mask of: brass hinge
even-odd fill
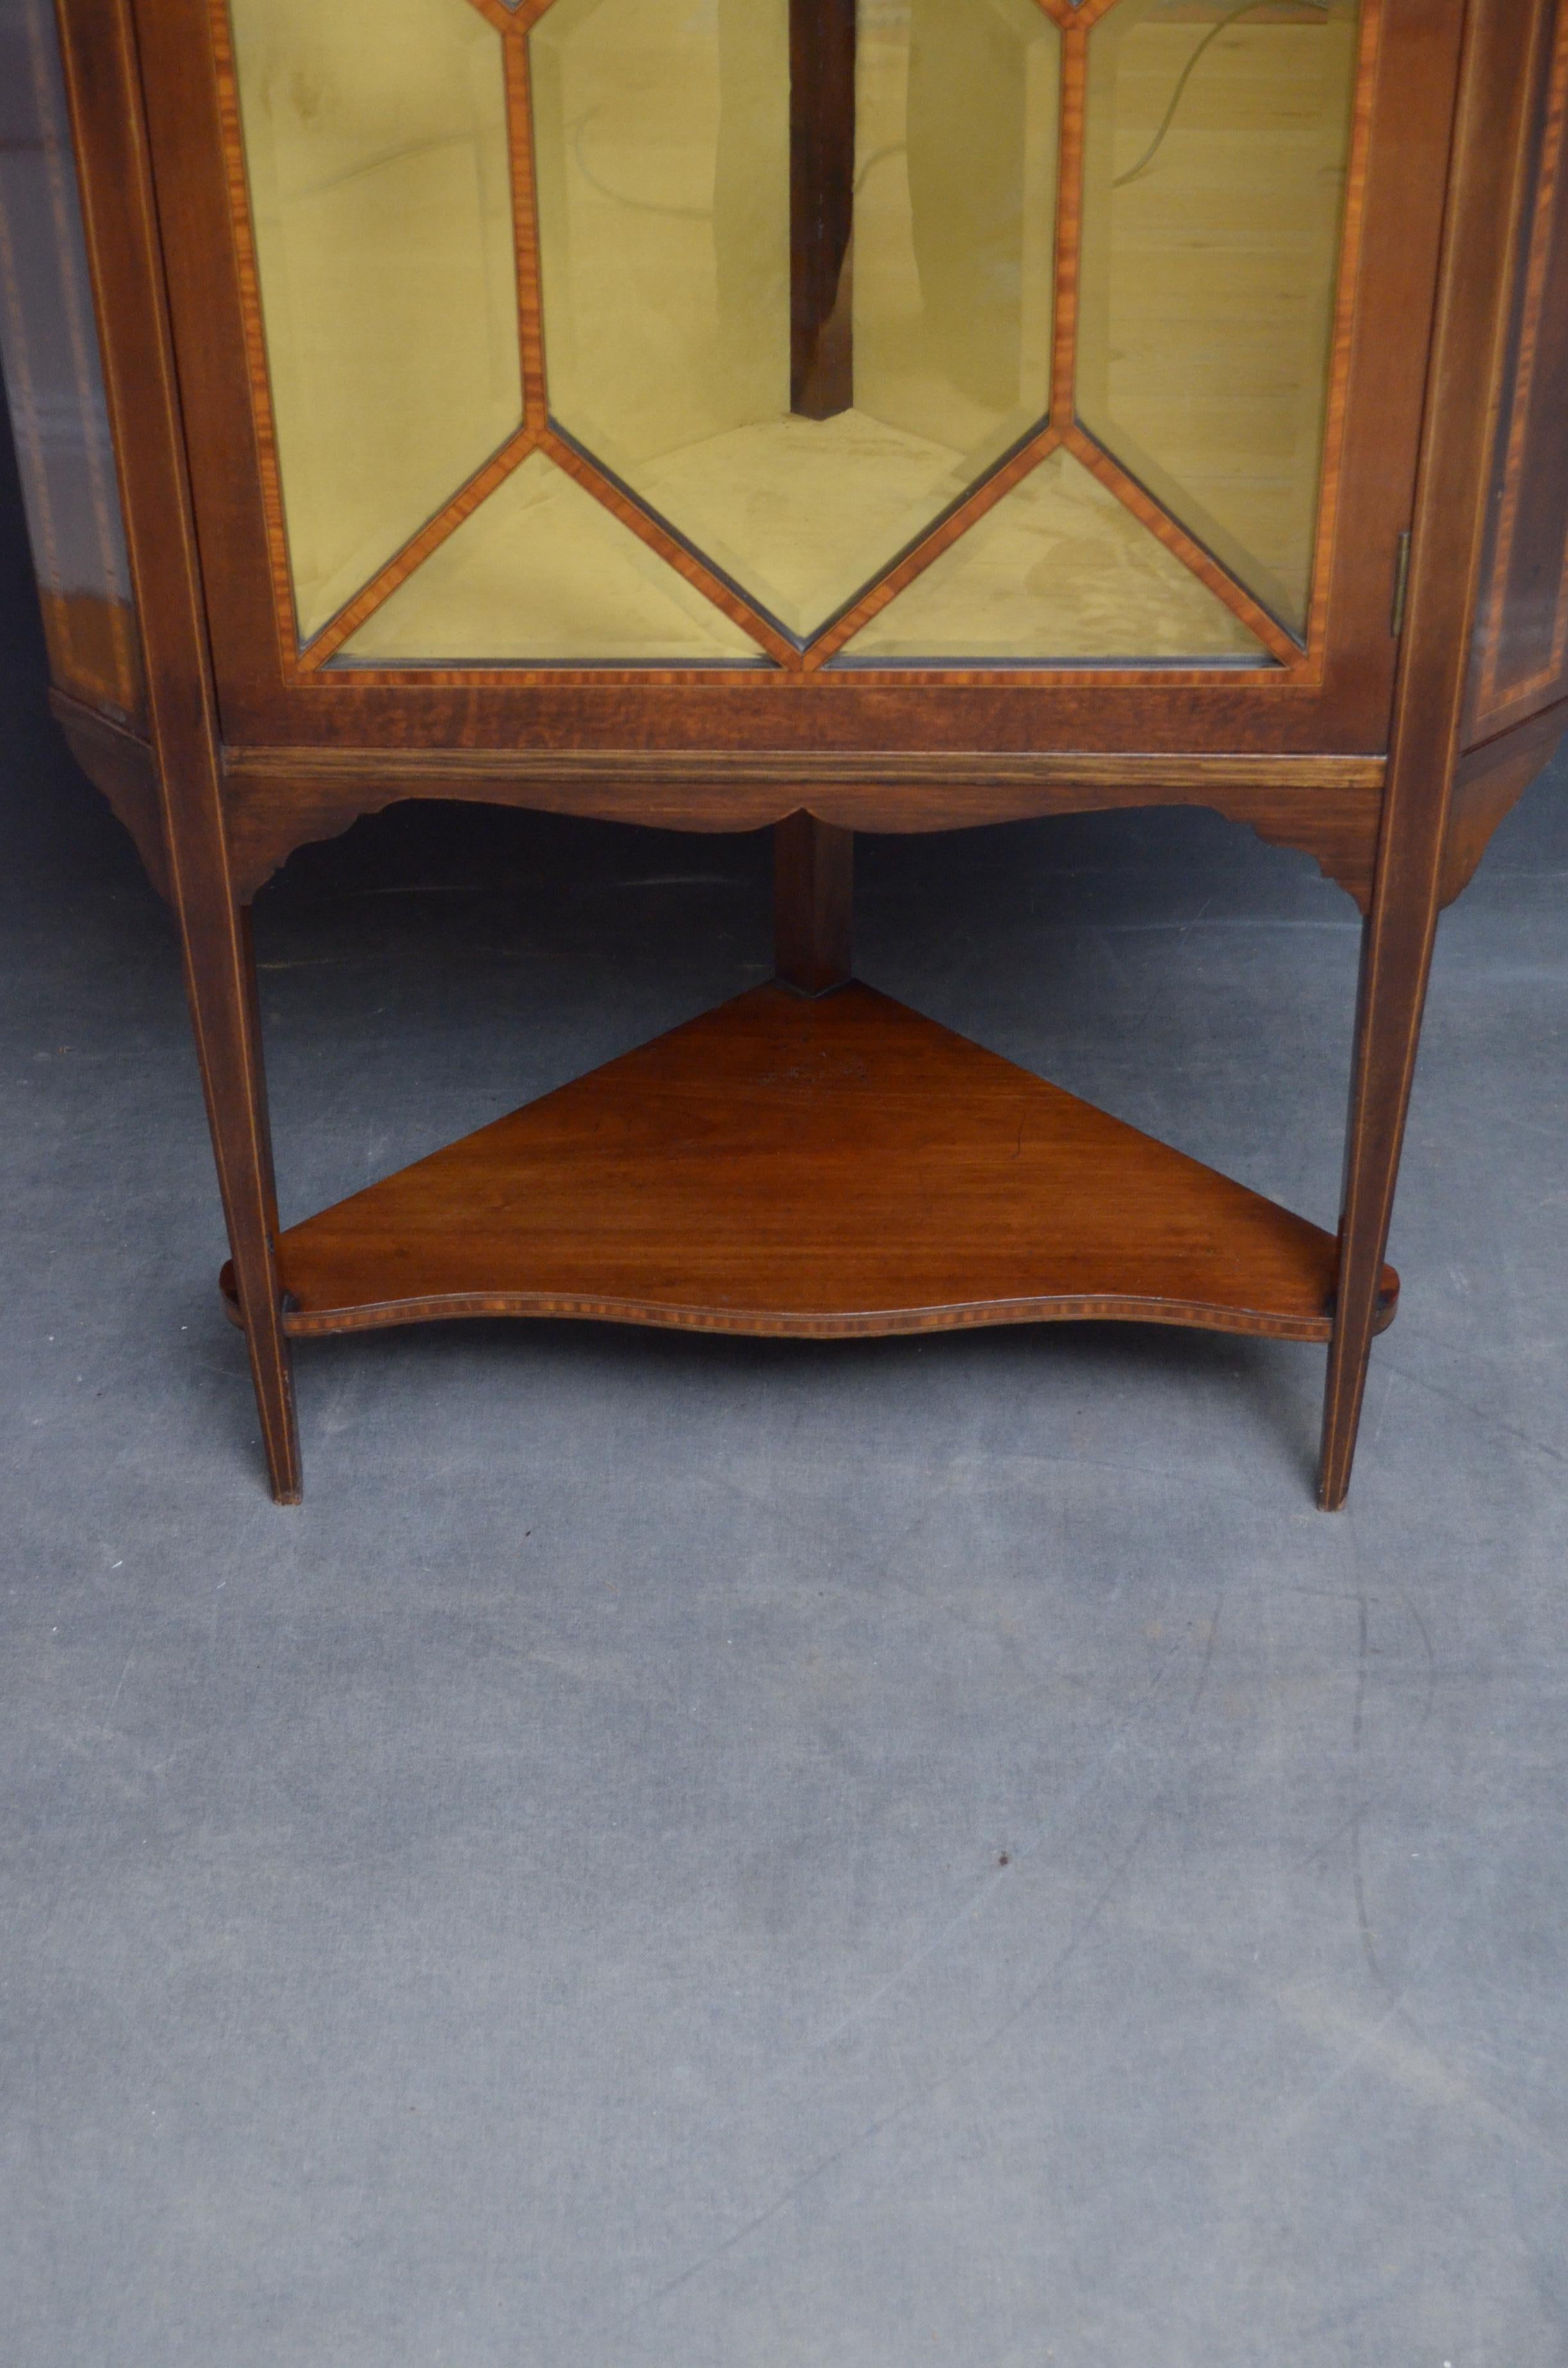
[[[1391,617],[1391,633],[1396,641],[1402,636],[1405,620],[1411,552],[1411,531],[1405,530],[1399,536],[1396,555],[1393,590]]]

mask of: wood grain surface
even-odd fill
[[[1465,754],[1456,767],[1446,830],[1439,900],[1444,906],[1457,897],[1473,876],[1497,827],[1551,761],[1568,733],[1568,698]]]
[[[774,830],[775,973],[778,981],[805,995],[820,996],[846,985],[852,972],[854,842],[852,832],[824,823],[802,810],[782,819]]]
[[[687,750],[335,751],[307,748],[229,750],[226,768],[231,860],[239,893],[250,897],[297,846],[338,835],[360,816],[403,799],[472,800],[708,832],[764,827],[800,809],[848,830],[917,831],[1019,820],[1045,814],[1167,803],[1206,806],[1254,829],[1268,842],[1305,851],[1365,909],[1375,862],[1384,759],[1375,757],[1105,755],[1093,751],[836,752]]]
[[[77,145],[85,232],[99,309],[106,386],[119,471],[132,589],[143,635],[148,717],[163,807],[169,889],[178,921],[187,994],[270,1484],[278,1502],[299,1501],[301,1481],[294,1397],[274,1253],[277,1209],[247,913],[233,894],[222,804],[217,708],[169,324],[155,191],[142,109],[138,51],[129,0],[72,0],[61,12],[63,61]]]
[[[134,734],[114,724],[99,712],[54,688],[50,691],[50,705],[74,758],[131,837],[152,884],[166,901],[172,896],[168,853],[157,768],[150,743]]]
[[[278,1250],[293,1335],[350,1330],[461,1315],[577,1315],[710,1330],[812,1337],[887,1334],[1046,1319],[1118,1317],[1319,1342],[1328,1338],[1338,1252],[1333,1235],[884,996],[855,983],[815,1002],[770,985],[751,991],[282,1234]],[[1392,1320],[1398,1280],[1382,1277],[1381,1319]]]
[[[1461,69],[1432,367],[1432,380],[1412,535],[1410,574],[1373,900],[1363,936],[1341,1224],[1341,1275],[1326,1381],[1319,1484],[1320,1504],[1338,1510],[1348,1488],[1442,891],[1450,803],[1467,687],[1470,630],[1480,577],[1486,518],[1487,459],[1510,277],[1498,269],[1497,227],[1506,221],[1521,131],[1533,17],[1517,0],[1476,0],[1463,20],[1445,18],[1449,60]],[[1449,77],[1436,44],[1426,65],[1441,87]]]

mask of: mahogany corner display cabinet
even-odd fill
[[[0,0],[0,324],[61,724],[176,914],[230,1243],[222,1292],[246,1338],[275,1496],[301,1488],[290,1363],[294,1338],[460,1315],[550,1315],[818,1338],[1062,1318],[1142,1319],[1325,1346],[1321,1502],[1344,1502],[1372,1338],[1395,1313],[1386,1237],[1437,917],[1568,726],[1568,0]],[[408,798],[485,801],[695,830],[774,830],[777,978],[299,1224],[278,1224],[248,920],[251,900],[293,849]],[[1170,803],[1203,805],[1315,860],[1364,916],[1342,1205],[1331,1231],[1198,1164],[852,979],[852,837]]]

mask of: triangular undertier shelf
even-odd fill
[[[1308,1340],[1327,1339],[1338,1249],[1332,1235],[872,990],[854,984],[817,1002],[771,985],[750,991],[288,1230],[278,1247],[289,1331],[302,1336],[460,1315],[517,1315],[590,1317],[707,1329],[800,1336],[866,1335],[1056,1318],[1131,1318]],[[1392,1319],[1398,1279],[1385,1269],[1381,1321]]]

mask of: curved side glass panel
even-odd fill
[[[1233,0],[1121,0],[1091,29],[1076,405],[1086,428],[1279,620],[1300,633],[1308,613],[1358,31],[1358,0],[1267,0],[1239,9]]]
[[[123,723],[141,720],[141,664],[53,11],[48,0],[0,0],[0,346],[53,680],[61,689]]]

